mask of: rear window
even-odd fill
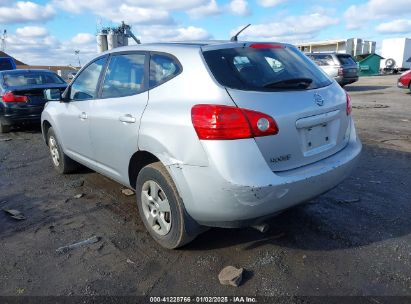
[[[38,85],[51,84],[64,84],[65,82],[57,75],[53,73],[39,72],[23,72],[21,73],[11,73],[7,74],[7,73],[3,74],[4,84],[9,87],[22,86]]]
[[[238,48],[233,48],[205,51],[203,53],[206,62],[217,81],[222,85],[230,88],[242,90],[270,91],[283,90],[314,89],[326,86],[331,84],[331,80],[309,59],[294,47],[281,45],[273,48],[252,48],[247,46]]]
[[[13,70],[14,68],[13,64],[12,63],[11,59],[7,58],[0,58],[0,69],[1,71],[8,70]]]
[[[342,65],[356,65],[356,63],[352,57],[348,55],[337,55],[337,57],[339,61]]]
[[[322,66],[330,66],[335,65],[332,55],[322,54],[308,54],[307,56],[317,64],[317,65]]]

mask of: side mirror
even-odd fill
[[[53,89],[48,89],[44,90],[44,98],[48,101],[60,101],[64,98],[62,98],[62,94],[60,90],[61,89],[55,88],[51,88]]]

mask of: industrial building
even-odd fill
[[[360,38],[349,38],[351,39],[339,40],[332,40],[312,42],[302,43],[296,45],[301,51],[306,52],[328,52],[345,53],[354,56],[366,54],[374,54],[376,49],[376,42],[372,41],[364,40]]]

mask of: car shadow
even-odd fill
[[[345,90],[349,92],[355,92],[370,91],[381,90],[392,87],[390,86],[364,86],[352,85],[348,85],[344,87]]]
[[[36,123],[28,123],[13,125],[11,128],[10,133],[18,132],[27,133],[41,133],[41,126],[40,122]]]
[[[374,147],[365,146],[358,168],[341,185],[327,193],[305,204],[294,207],[266,222],[271,226],[267,233],[261,233],[253,228],[235,229],[225,229],[213,228],[204,233],[191,243],[184,247],[184,250],[211,250],[238,245],[244,250],[248,250],[271,245],[300,249],[315,250],[331,250],[366,246],[370,244],[400,237],[411,233],[411,203],[411,194],[409,190],[411,183],[411,175],[407,174],[411,169],[411,153],[401,152]],[[376,174],[373,180],[369,177]]]

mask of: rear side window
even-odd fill
[[[331,81],[314,63],[295,48],[290,46],[285,46],[270,48],[252,48],[247,46],[239,48],[233,48],[205,51],[203,53],[206,62],[217,81],[222,85],[230,88],[242,90],[270,91],[281,90],[312,89],[326,86],[332,83]]]
[[[172,58],[171,56],[160,54],[152,54],[150,61],[150,88],[157,86],[171,79],[176,76],[181,72],[181,68],[179,64],[176,59]]]
[[[144,79],[145,81],[145,61],[146,55],[141,53],[136,53],[134,54],[126,54],[114,55],[111,59],[107,69],[103,84],[101,98],[107,98],[122,97],[134,95],[142,92],[145,88]]]
[[[322,66],[330,66],[335,65],[333,58],[331,55],[321,54],[314,54],[316,55],[309,54],[308,57],[314,61],[317,65]]]
[[[352,57],[348,55],[338,55],[337,57],[339,61],[342,65],[356,65],[356,63]]]
[[[53,73],[45,72],[35,72],[29,71],[31,72],[13,73],[3,73],[3,77],[5,85],[9,87],[26,86],[32,86],[48,84],[64,84],[65,82],[57,75]]]
[[[70,100],[83,100],[92,99],[96,97],[97,91],[97,87],[99,80],[100,74],[105,63],[107,58],[103,57],[98,59],[86,67],[78,76],[73,82],[70,91]]]
[[[11,60],[12,59],[6,58],[0,58],[0,69],[1,71],[6,70],[13,70],[15,68]]]

